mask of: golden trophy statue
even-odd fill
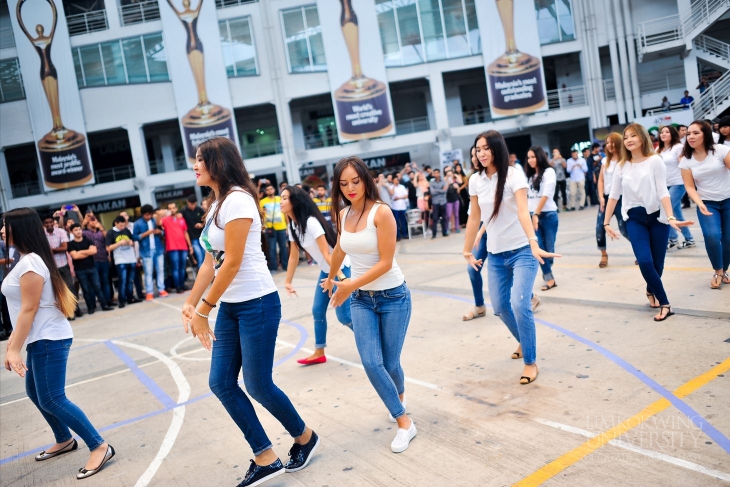
[[[198,104],[186,113],[182,120],[184,142],[189,163],[194,165],[195,161],[196,146],[205,140],[217,136],[222,136],[234,140],[233,118],[230,110],[210,102],[207,95],[205,81],[204,51],[202,43],[197,34],[197,21],[204,0],[200,0],[196,9],[190,9],[190,0],[182,0],[183,10],[178,11],[170,0],[166,0],[178,17],[186,30],[187,36],[186,51],[198,94]]]
[[[514,31],[514,0],[495,0],[505,35],[506,52],[491,63],[487,68],[491,95],[490,104],[493,112],[503,115],[516,115],[533,112],[545,103],[540,59],[529,54],[520,52],[516,46]]]
[[[388,99],[387,87],[383,82],[369,78],[363,74],[360,62],[359,47],[359,30],[357,18],[352,8],[351,0],[340,0],[342,11],[340,23],[351,63],[352,73],[351,78],[336,90],[335,95],[336,108],[339,124],[340,137],[353,140],[376,137],[392,130],[392,124]]]
[[[52,63],[51,54],[52,43],[57,23],[57,11],[53,0],[46,0],[51,7],[53,19],[50,34],[46,35],[44,25],[38,24],[35,29],[37,36],[33,37],[27,29],[22,19],[21,9],[26,0],[19,0],[16,9],[16,16],[20,27],[37,52],[40,58],[40,76],[43,88],[49,104],[53,122],[52,130],[41,138],[37,143],[39,152],[39,156],[45,185],[57,189],[63,189],[81,185],[93,179],[85,135],[65,127],[61,119],[58,77],[56,69]]]

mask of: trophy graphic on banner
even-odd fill
[[[21,9],[26,0],[19,0],[16,10],[18,24],[37,52],[40,59],[40,78],[49,105],[53,123],[52,130],[41,138],[37,143],[44,181],[47,186],[58,189],[70,188],[84,184],[92,179],[92,174],[85,135],[65,127],[61,119],[58,74],[52,62],[52,45],[57,23],[57,11],[53,0],[46,0],[50,5],[53,19],[50,33],[46,36],[44,25],[38,24],[35,28],[36,36],[31,35],[22,20]]]
[[[497,8],[505,36],[506,52],[492,62],[487,69],[489,80],[491,98],[490,102],[492,111],[501,115],[516,115],[533,112],[545,103],[540,59],[529,54],[520,52],[516,45],[514,31],[514,0],[496,0]]]
[[[340,137],[353,140],[375,137],[390,132],[392,128],[387,88],[383,82],[369,78],[363,74],[360,62],[359,43],[359,30],[358,21],[352,6],[352,0],[340,0],[342,11],[340,22],[352,69],[352,77],[336,90],[334,97],[339,124]]]
[[[202,142],[213,137],[222,136],[234,140],[232,115],[230,110],[209,101],[206,90],[205,78],[204,52],[202,43],[197,34],[197,21],[204,0],[199,0],[196,10],[190,9],[190,0],[182,0],[183,10],[178,11],[170,0],[166,0],[178,17],[186,30],[187,36],[186,51],[197,90],[198,104],[187,112],[182,119],[184,142],[189,163],[194,165],[195,161],[196,146]]]

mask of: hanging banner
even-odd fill
[[[548,109],[534,0],[482,0],[475,3],[482,44],[491,113],[493,119],[543,111]],[[515,12],[519,12],[519,29],[515,30]]]
[[[339,138],[340,142],[347,142],[395,134],[389,90],[386,82],[386,75],[377,16],[374,0],[340,0],[339,4],[334,0],[316,0],[326,58]]]
[[[85,126],[66,21],[61,0],[9,0],[8,5],[25,92],[44,185],[47,190],[59,190],[94,183],[94,179]]]
[[[195,164],[196,146],[207,139],[218,136],[227,137],[238,144],[226,69],[223,58],[218,21],[214,0],[191,0],[160,0],[159,5],[166,55],[181,127],[184,145],[189,165]],[[213,95],[209,100],[208,93]]]

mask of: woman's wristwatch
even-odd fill
[[[677,220],[677,218],[676,217],[672,215],[673,216],[668,216],[668,220]]]

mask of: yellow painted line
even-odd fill
[[[666,399],[662,398],[648,406],[637,414],[627,419],[620,424],[594,437],[541,468],[513,485],[513,487],[531,487],[540,485],[606,444],[639,425],[655,415],[670,407],[671,403]],[[730,371],[730,357],[723,362],[701,375],[694,378],[676,389],[673,393],[679,398],[685,397],[716,378],[720,374]]]

